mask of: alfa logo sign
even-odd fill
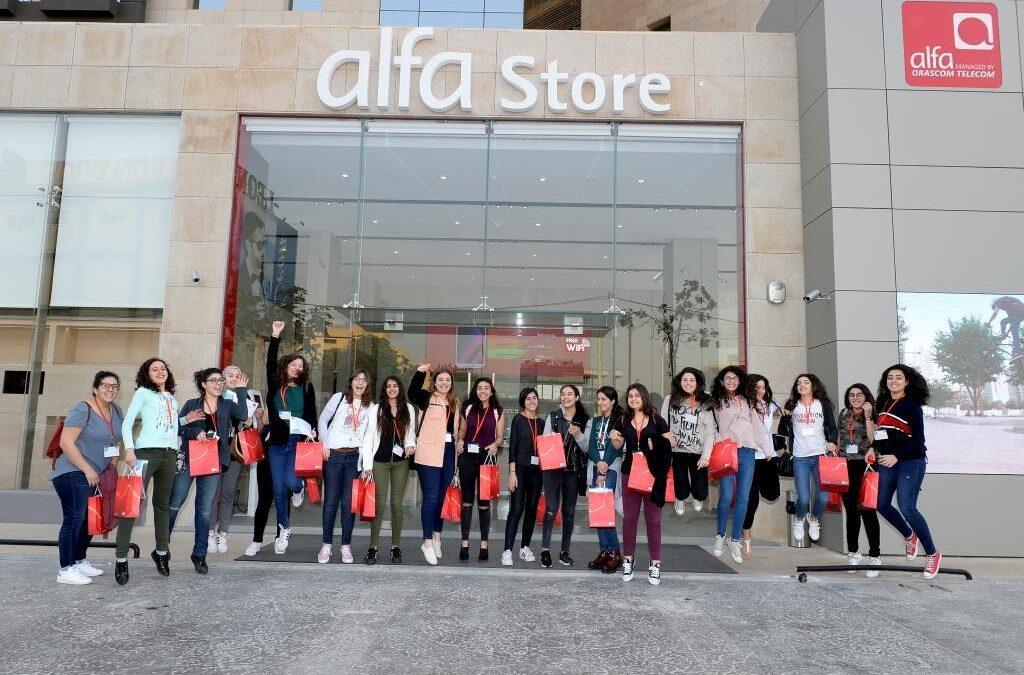
[[[913,86],[967,88],[999,88],[1002,82],[998,14],[995,4],[922,1],[907,1],[902,6],[902,14],[905,76],[907,84]]]

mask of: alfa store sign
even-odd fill
[[[912,1],[902,4],[905,79],[909,86],[972,88],[999,88],[1002,82],[998,17],[996,5],[989,3],[968,3],[925,1]]]
[[[464,111],[472,111],[472,54],[453,51],[440,53],[426,60],[415,54],[416,43],[433,38],[433,27],[412,28],[404,37],[398,55],[393,54],[393,29],[382,26],[378,58],[377,95],[374,104],[378,110],[387,110],[394,106],[401,110],[409,110],[414,78],[420,99],[433,112],[443,112],[457,106]],[[602,108],[610,98],[612,112],[624,113],[626,96],[636,96],[642,108],[650,113],[668,113],[670,104],[655,99],[656,95],[666,95],[671,89],[669,78],[662,73],[650,73],[639,76],[634,73],[615,73],[608,78],[593,72],[580,73],[571,79],[568,73],[559,71],[556,59],[539,72],[545,105],[551,111],[566,111],[570,104],[579,112],[594,112]],[[371,52],[362,50],[341,50],[328,57],[321,66],[317,79],[317,95],[325,106],[335,110],[342,110],[354,104],[361,110],[371,109],[370,90]],[[527,111],[535,106],[540,96],[537,85],[525,76],[538,72],[534,57],[517,55],[506,58],[500,66],[500,78],[516,91],[517,95],[501,98],[500,107],[507,112]],[[344,92],[338,93],[331,89],[332,76],[342,65],[357,64],[357,79]],[[438,73],[444,67],[457,67],[460,79],[454,90],[440,97],[435,95],[435,84],[443,88],[445,78]],[[397,101],[391,101],[391,79],[398,77]],[[566,87],[559,85],[568,85],[568,98],[564,97]]]

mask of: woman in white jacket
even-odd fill
[[[389,376],[384,381],[379,399],[380,403],[372,405],[368,410],[370,423],[360,450],[359,467],[363,478],[373,478],[375,486],[376,513],[371,525],[370,545],[364,558],[364,564],[376,564],[380,535],[380,531],[389,493],[391,506],[391,539],[390,560],[392,564],[399,564],[403,561],[400,546],[403,517],[403,504],[410,468],[409,463],[416,441],[415,408],[407,401],[403,387],[397,377]]]

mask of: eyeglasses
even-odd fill
[[[738,382],[739,380],[738,376],[732,375],[728,375],[723,378],[723,381],[730,382]]]
[[[97,388],[110,391],[118,391],[120,388],[120,384],[102,383]]]
[[[213,384],[223,384],[226,382],[226,378],[210,378],[205,381],[206,383]]]

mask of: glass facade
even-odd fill
[[[380,0],[380,26],[419,26],[465,28],[523,29],[524,0]]]

